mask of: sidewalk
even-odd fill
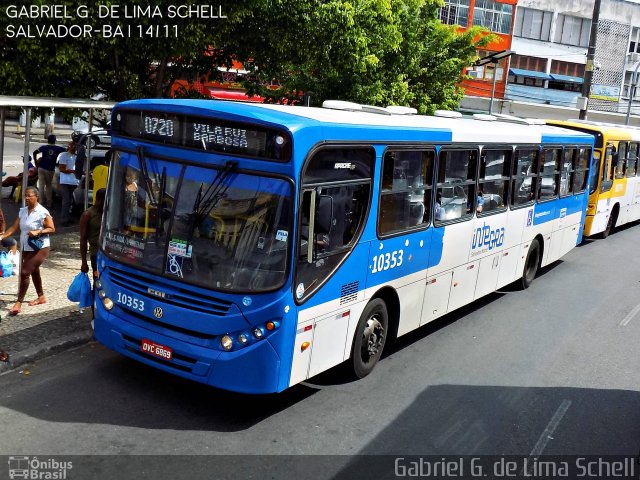
[[[0,362],[0,373],[23,365],[59,351],[91,340],[93,336],[91,325],[91,309],[86,309],[81,315],[76,304],[69,301],[66,296],[67,288],[80,270],[79,231],[77,223],[73,227],[61,228],[57,227],[56,233],[51,236],[51,248],[49,256],[41,267],[44,293],[47,299],[47,304],[29,307],[28,302],[36,297],[34,288],[31,282],[20,314],[12,317],[7,314],[17,298],[18,286],[18,276],[0,278],[0,314],[2,318],[0,325],[0,347],[10,354],[9,362]],[[3,209],[9,223],[14,219],[19,206],[8,200],[3,200]],[[55,221],[58,212],[52,212]]]

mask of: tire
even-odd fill
[[[527,255],[520,283],[523,289],[527,289],[531,284],[535,278],[540,264],[540,248],[538,240],[534,239],[531,243]]]
[[[92,149],[96,147],[98,145],[99,141],[94,135],[90,136],[87,143],[89,144],[87,146]]]
[[[352,348],[351,357],[351,364],[355,377],[360,379],[365,377],[373,370],[381,355],[387,338],[388,330],[388,314],[386,305],[381,299],[374,299],[365,308],[360,318],[357,326]]]
[[[614,209],[609,217],[605,230],[600,234],[600,238],[605,239],[610,235],[615,228],[615,224],[617,220],[617,210]]]

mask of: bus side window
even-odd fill
[[[472,217],[478,202],[476,194],[476,172],[478,153],[476,149],[468,150],[441,150],[438,161],[438,179],[436,197],[440,202],[436,209],[444,211],[436,211],[436,217],[443,217],[442,221],[435,217],[436,225],[445,221],[452,221],[460,219],[467,219]]]
[[[479,204],[476,208],[477,215],[486,215],[505,208],[509,182],[509,174],[511,167],[512,149],[505,149],[503,150],[483,150],[480,162],[480,171],[478,181],[478,200]],[[480,198],[482,198],[482,203],[480,206]]]
[[[627,142],[619,142],[617,160],[615,164],[615,179],[620,179],[624,178],[626,173],[627,155],[628,150],[627,149]]]
[[[614,171],[617,159],[617,155],[615,147],[612,145],[608,145],[606,149],[602,171],[602,180],[600,190],[602,192],[606,192],[610,190],[612,186],[613,182],[614,175]]]
[[[560,177],[560,188],[559,193],[561,197],[570,194],[573,188],[573,180],[575,168],[576,157],[577,149],[573,148],[565,148],[563,154],[562,167]]]
[[[637,167],[639,151],[640,144],[634,142],[630,144],[628,152],[628,158],[626,174],[627,177],[635,177],[637,173]]]
[[[513,166],[511,181],[511,206],[516,207],[523,206],[533,201],[536,190],[537,192],[538,178],[538,169],[539,149],[517,149]]]
[[[414,150],[404,149],[390,150],[385,152],[383,159],[377,228],[380,236],[392,234],[425,225],[429,222],[431,210],[432,181],[435,152],[431,150]]]

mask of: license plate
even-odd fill
[[[166,360],[172,360],[172,349],[163,345],[158,344],[151,341],[147,339],[142,339],[141,344],[141,351],[162,358]]]

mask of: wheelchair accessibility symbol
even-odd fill
[[[178,276],[178,277],[183,278],[183,269],[182,271],[184,257],[172,254],[168,254],[166,268],[166,273]]]

